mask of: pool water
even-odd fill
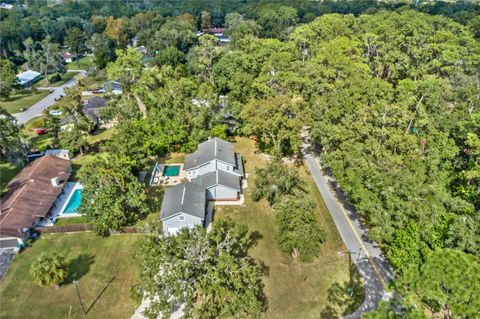
[[[175,176],[179,176],[180,172],[180,166],[178,165],[168,165],[164,166],[162,177],[163,176],[168,176],[166,177]]]
[[[81,203],[82,193],[82,189],[75,189],[73,193],[68,202],[63,212],[63,214],[72,214],[76,213],[77,210]]]

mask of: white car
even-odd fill
[[[61,116],[62,114],[63,113],[59,110],[51,110],[49,113],[53,116]]]

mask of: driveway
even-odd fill
[[[25,112],[13,114],[16,117],[19,124],[23,124],[36,117],[41,116],[44,110],[56,103],[55,98],[59,97],[62,94],[64,94],[64,88],[70,88],[76,85],[77,81],[76,77],[80,77],[85,78],[88,74],[82,70],[78,75],[59,87],[43,88],[44,89],[52,89],[53,92],[35,104],[26,111]]]
[[[356,265],[357,269],[363,280],[365,291],[365,299],[362,305],[353,313],[343,318],[355,319],[360,318],[362,313],[368,312],[376,309],[381,300],[388,300],[391,296],[385,291],[385,287],[393,277],[393,273],[391,268],[383,254],[376,243],[368,238],[367,233],[367,228],[361,224],[360,218],[354,208],[348,204],[345,196],[335,182],[333,177],[329,176],[322,167],[318,156],[308,151],[304,151],[304,155],[305,161],[329,211],[348,251],[352,254],[352,260]]]

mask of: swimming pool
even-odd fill
[[[163,173],[162,176],[172,177],[176,176],[179,176],[180,172],[180,165],[165,165],[163,169]]]
[[[82,193],[82,189],[75,189],[73,193],[64,209],[63,214],[76,214],[76,212],[81,203]]]

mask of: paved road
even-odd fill
[[[352,253],[352,259],[363,279],[365,290],[365,302],[353,313],[344,317],[349,319],[360,318],[362,313],[376,309],[379,302],[383,299],[389,299],[389,295],[385,291],[385,286],[393,276],[391,268],[376,243],[367,238],[367,229],[361,225],[359,218],[353,207],[349,206],[342,192],[336,187],[333,179],[326,174],[322,168],[318,157],[310,153],[304,154],[306,163],[317,186],[341,236],[348,251]],[[359,258],[356,257],[360,251]]]
[[[17,119],[19,124],[23,124],[36,117],[41,116],[44,110],[51,106],[55,104],[55,98],[61,96],[59,95],[64,94],[64,88],[69,88],[74,86],[77,82],[76,77],[74,77],[61,86],[57,87],[47,88],[44,89],[52,89],[53,93],[50,94],[35,104],[26,111],[21,113],[13,114]],[[86,71],[82,71],[76,76],[86,77]]]

